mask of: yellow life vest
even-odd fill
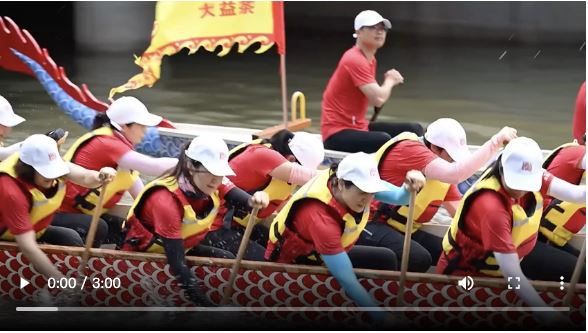
[[[173,194],[176,200],[180,202],[183,207],[183,213],[181,229],[181,235],[183,240],[203,232],[208,232],[218,212],[220,201],[217,190],[211,196],[213,205],[204,217],[198,217],[196,213],[180,189],[175,177],[167,177],[165,178],[159,178],[147,184],[140,194],[135,200],[127,216],[127,220],[136,219],[138,223],[141,223],[140,218],[136,215],[140,210],[148,195],[153,190],[159,187],[163,187]],[[155,242],[144,251],[155,253],[164,253],[164,249],[162,245]],[[142,225],[154,235],[154,231],[149,229],[146,225]],[[171,224],[175,221],[169,221]]]
[[[331,175],[330,169],[319,172],[314,178],[300,188],[288,201],[278,214],[271,224],[269,234],[269,242],[276,244],[283,241],[283,235],[287,228],[294,232],[291,226],[293,216],[297,208],[293,208],[298,201],[308,199],[315,199],[320,201],[326,205],[329,205],[333,197],[327,185]],[[351,214],[347,213],[341,218],[344,229],[341,236],[341,244],[344,249],[356,242],[369,219],[369,204],[363,212],[359,224]]]
[[[107,190],[105,195],[104,202],[107,203],[116,195],[121,195],[126,191],[131,188],[139,176],[139,172],[117,168],[117,173],[114,179],[106,187]],[[76,140],[64,156],[64,161],[72,161],[79,149],[93,138],[97,136],[114,136],[113,129],[106,127],[102,127],[87,133]],[[85,192],[80,193],[76,198],[76,202],[75,207],[85,214],[92,215],[98,200],[102,187],[95,189],[89,189]],[[109,207],[102,207],[100,216],[108,211]],[[116,203],[112,203],[104,206],[112,206]]]
[[[282,201],[287,199],[295,189],[296,185],[290,184],[286,182],[272,177],[269,183],[265,184],[258,188],[247,192],[252,194],[258,191],[263,191],[267,193],[270,202],[275,201]],[[250,145],[257,144],[262,144],[262,139],[254,140],[248,143],[244,143],[232,149],[229,154],[229,161],[236,157],[246,150]],[[246,227],[249,219],[250,213],[245,214],[247,215],[241,217],[234,215],[232,219],[244,227]],[[271,149],[271,144],[267,143],[264,146]]]
[[[47,198],[43,192],[31,185],[28,189],[32,203],[31,209],[29,213],[30,217],[30,221],[33,226],[41,222],[47,222],[47,225],[51,224],[45,219],[52,217],[55,212],[59,209],[65,196],[66,192],[65,183],[63,179],[59,178],[57,181],[57,191],[51,198]],[[19,153],[15,153],[0,163],[0,173],[8,175],[14,179],[17,179],[15,168],[16,164],[19,159]],[[0,239],[5,240],[14,240],[14,236],[7,229],[1,234]],[[37,239],[44,233],[45,229],[36,231]]]
[[[464,233],[465,217],[475,197],[484,190],[491,190],[499,193],[503,197],[499,192],[502,186],[499,180],[494,176],[484,179],[491,171],[489,168],[482,176],[480,181],[476,183],[468,190],[464,196],[448,230],[445,235],[442,243],[444,252],[447,256],[451,251],[456,251],[459,257],[461,250],[460,246],[456,241],[458,233]],[[512,228],[511,232],[513,245],[517,248],[538,233],[542,212],[543,198],[540,192],[533,192],[533,198],[535,202],[529,209],[528,214],[523,207],[517,204],[511,205],[512,219]],[[492,252],[488,252],[483,259],[476,260],[472,263],[481,273],[492,276],[502,276],[502,273]],[[456,267],[450,267],[449,264],[444,274],[451,274]],[[509,198],[504,198],[505,202],[509,202]]]
[[[447,194],[451,185],[437,180],[427,179],[425,185],[417,195],[415,199],[414,221],[419,222],[429,222],[427,221],[420,221],[420,219],[430,206],[438,209],[438,203],[443,201]],[[406,226],[408,215],[408,205],[391,206],[380,202],[376,215],[379,219],[379,215],[383,214],[387,217],[387,223],[395,229],[403,233],[406,233]],[[375,154],[376,161],[380,167],[386,156],[393,147],[400,142],[407,140],[419,141],[419,137],[415,134],[411,132],[403,132],[393,138],[384,144]],[[413,223],[412,234],[422,226],[421,223]]]
[[[575,233],[582,229],[585,224],[585,203],[574,203],[562,201],[558,199],[554,198],[545,209],[539,230],[549,241],[559,246],[563,246],[573,237]],[[574,142],[565,144],[558,147],[546,158],[543,164],[544,169],[548,168],[556,156],[560,153],[562,149],[580,145]],[[586,171],[584,171],[579,184],[585,184]],[[575,217],[573,216],[580,213],[580,216]]]

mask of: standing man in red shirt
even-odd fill
[[[356,44],[344,53],[323,94],[321,121],[321,133],[326,149],[350,152],[360,152],[373,153],[382,145],[394,136],[405,131],[413,132],[419,136],[423,134],[423,127],[417,123],[369,123],[365,118],[369,104],[380,109],[388,100],[394,87],[404,82],[402,75],[396,69],[391,69],[386,72],[383,85],[379,85],[376,79],[376,72],[377,62],[375,57],[376,51],[384,45],[387,32],[391,27],[391,22],[373,10],[364,10],[355,17]]]

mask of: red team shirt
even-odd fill
[[[298,208],[293,217],[293,228],[301,238],[314,245],[314,250],[320,254],[332,255],[347,251],[353,246],[353,244],[344,249],[341,243],[342,229],[342,222],[341,217],[347,213],[354,215],[359,214],[349,210],[343,205],[332,199],[331,202],[332,205],[328,206],[317,200],[309,200]],[[287,241],[286,239],[283,249],[287,249]],[[332,193],[330,184],[327,186]]]
[[[397,186],[401,186],[404,182],[406,173],[411,170],[418,170],[422,172],[428,164],[438,157],[422,143],[412,140],[405,140],[398,143],[389,151],[380,165],[379,170],[381,178],[390,183]],[[451,184],[448,192],[444,199],[447,202],[461,200],[461,194],[455,184]],[[429,222],[438,209],[434,207],[430,207],[422,214],[421,219],[415,222]],[[372,204],[372,209],[376,210],[379,203],[374,200]]]
[[[477,196],[466,214],[464,222],[465,228],[469,237],[473,240],[473,244],[467,244],[473,248],[467,248],[468,253],[478,253],[480,259],[489,251],[503,253],[517,253],[520,259],[531,252],[536,242],[537,233],[533,237],[525,241],[518,249],[513,245],[511,232],[512,228],[512,215],[509,208],[506,207],[500,195],[493,191],[485,191]],[[539,192],[545,197],[554,176],[548,172],[544,171],[542,186]],[[457,270],[451,273],[454,275],[469,275],[480,276],[484,274],[477,272],[477,268],[471,267],[469,271],[463,270]],[[517,200],[510,198],[511,204],[519,204],[523,207],[526,207],[529,200],[533,194],[528,192],[525,196]],[[438,273],[443,273],[448,264],[446,256],[442,254],[439,259],[436,269]],[[462,260],[459,267],[468,267]],[[501,193],[507,195],[503,188],[500,189]],[[492,215],[487,213],[492,211]],[[474,247],[477,243],[478,247]]]
[[[143,205],[139,215],[143,224],[153,226],[155,233],[163,237],[171,239],[182,239],[181,233],[181,229],[183,213],[183,208],[180,204],[167,189],[163,188],[155,190],[148,196]],[[209,196],[203,199],[196,199],[186,198],[198,216],[207,211],[212,206],[212,200]],[[198,245],[208,232],[202,232],[202,233],[192,236],[184,240],[184,248],[191,248]],[[221,200],[235,185],[229,182],[224,182],[218,189]]]
[[[133,145],[120,133],[114,131],[114,136],[98,136],[91,139],[77,152],[72,162],[85,168],[97,171],[104,167],[111,167],[116,169],[118,165],[117,162],[122,156],[133,149]],[[84,193],[88,189],[68,181],[67,186],[67,192],[62,205],[59,211],[73,213],[81,213],[78,209],[74,207],[75,201],[75,197],[80,193]]]
[[[359,88],[363,85],[377,82],[375,78],[377,63],[375,57],[370,63],[358,47],[355,46],[344,53],[334,73],[330,79],[323,95],[321,119],[321,131],[323,142],[330,136],[344,129],[352,129],[364,131],[368,131],[368,122],[365,118],[369,103],[368,99]]]
[[[278,152],[265,146],[256,144],[248,147],[240,154],[236,157],[232,159],[229,163],[236,175],[228,177],[236,186],[248,192],[253,191],[269,183],[272,178],[269,174],[276,168],[289,161]],[[264,218],[272,214],[283,201],[271,201],[267,207],[258,213],[259,218]],[[211,230],[219,230],[223,225],[223,218],[228,210],[222,205],[221,209],[215,220]],[[240,224],[234,222],[235,227]]]
[[[31,201],[26,193],[23,185],[19,185],[14,179],[7,175],[0,175],[0,230],[6,228],[14,235],[19,235],[32,230],[37,232],[47,227],[49,223],[39,223],[34,226],[31,224],[30,217]],[[34,187],[46,194],[56,190],[54,189],[46,190],[36,186]],[[48,222],[52,219],[47,219]]]

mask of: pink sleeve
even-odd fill
[[[368,61],[361,54],[355,53],[348,53],[348,57],[343,60],[343,65],[350,77],[354,85],[354,86],[358,87],[363,85],[373,83],[377,83],[372,69]]]
[[[487,163],[497,152],[500,146],[491,139],[464,160],[463,161],[450,163],[440,158],[435,159],[431,163],[427,165],[423,172],[427,178],[430,178],[453,184],[457,184],[472,176],[475,172]]]

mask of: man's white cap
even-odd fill
[[[364,10],[358,14],[355,18],[354,24],[355,32],[365,26],[373,26],[379,23],[383,22],[387,29],[391,29],[392,26],[389,20],[384,18],[378,13],[372,10]]]
[[[8,127],[13,127],[21,123],[26,120],[24,118],[15,114],[10,104],[4,97],[0,96],[0,125]]]
[[[376,162],[373,156],[362,152],[349,154],[339,163],[336,174],[339,179],[350,181],[362,191],[368,193],[374,193],[388,190],[388,188],[380,177]]]
[[[288,144],[291,151],[302,166],[312,169],[315,169],[323,162],[325,153],[323,143],[317,136],[306,132],[295,132],[293,137]]]
[[[424,136],[426,140],[433,144],[446,150],[450,157],[455,161],[461,161],[467,158],[470,154],[467,144],[466,134],[461,124],[454,119],[450,118],[440,118],[429,125]]]
[[[47,136],[39,134],[34,134],[24,140],[20,148],[20,160],[25,163],[31,166],[40,174],[44,177],[50,179],[55,179],[67,174],[70,172],[68,165],[63,160],[59,153],[57,144],[55,140]]]
[[[145,105],[135,97],[125,96],[116,100],[111,104],[106,112],[107,115],[111,121],[111,123],[116,129],[121,130],[121,125],[135,123],[147,126],[157,126],[161,121],[163,117],[149,113]]]
[[[229,159],[229,151],[227,145],[221,138],[210,135],[200,135],[192,140],[188,148],[185,152],[190,159],[200,162],[209,172],[216,176],[233,176],[235,174],[229,164],[228,157]]]
[[[501,162],[505,182],[507,187],[514,190],[531,191],[539,191],[541,187],[543,171],[542,166],[542,159],[543,155],[541,149],[535,141],[526,137],[519,137],[512,140],[507,144],[502,153]]]

